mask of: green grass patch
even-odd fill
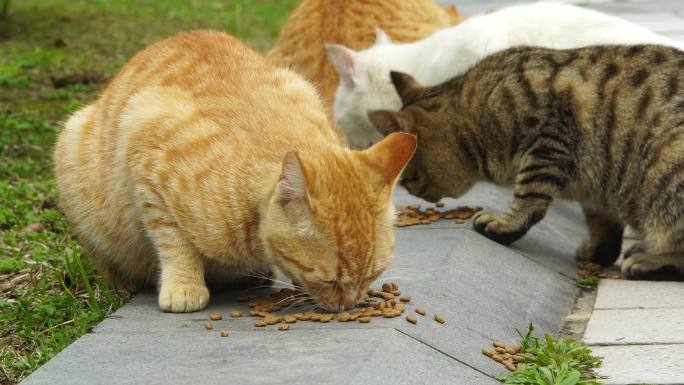
[[[96,273],[71,233],[70,227],[55,205],[56,190],[52,172],[53,144],[64,120],[79,107],[94,100],[98,92],[123,64],[136,52],[153,42],[181,31],[207,28],[223,30],[237,36],[254,49],[264,51],[269,47],[297,0],[234,0],[228,1],[192,0],[23,0],[11,2],[6,18],[0,18],[0,385],[13,384],[21,380],[103,319],[130,298],[130,293],[111,287]],[[31,224],[40,224],[40,231],[28,232],[23,230]],[[0,0],[0,13],[9,0]]]
[[[505,384],[514,385],[598,385],[603,384],[596,379],[595,371],[602,363],[601,358],[592,355],[591,350],[577,341],[570,339],[564,339],[558,340],[547,334],[540,338],[533,336],[534,328],[531,323],[525,335],[519,332],[521,339],[520,344],[522,348],[519,354],[525,357],[524,361],[518,365],[516,370],[509,374],[496,377]]]

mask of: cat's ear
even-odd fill
[[[383,30],[379,27],[375,27],[375,31],[376,35],[374,46],[392,44],[392,41],[389,35]]]
[[[306,208],[309,204],[306,180],[301,161],[297,153],[289,150],[285,155],[282,162],[282,169],[279,181],[277,185],[277,192],[279,200],[283,206],[290,204],[301,205]]]
[[[365,151],[368,157],[369,162],[378,170],[387,184],[393,185],[415,152],[417,143],[417,139],[415,135],[406,133],[392,133],[382,140]]]
[[[392,133],[399,132],[405,132],[409,133],[413,131],[412,129],[413,121],[412,116],[409,114],[385,110],[368,111],[368,118],[379,133],[380,132],[383,136],[387,136]]]
[[[417,82],[411,75],[404,73],[396,71],[390,71],[390,77],[392,82],[400,98],[404,104],[412,97],[422,90],[424,87]]]
[[[329,59],[338,73],[343,84],[349,85],[353,85],[357,82],[359,74],[359,62],[357,56],[357,52],[343,45],[337,44],[325,44]]]

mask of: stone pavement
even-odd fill
[[[599,371],[600,376],[606,376],[605,384],[627,384],[638,383],[661,384],[684,384],[684,313],[684,282],[648,282],[613,280],[600,280],[598,292],[592,315],[585,331],[584,342],[592,347],[595,354],[604,357],[604,365]]]
[[[373,320],[370,324],[348,323],[296,323],[285,333],[274,328],[257,329],[249,317],[226,319],[225,312],[235,309],[247,310],[244,302],[238,304],[236,292],[214,294],[207,310],[190,314],[165,314],[158,310],[154,293],[140,294],[93,330],[70,346],[25,380],[23,384],[187,384],[306,384],[320,382],[333,384],[497,384],[493,376],[504,371],[480,352],[494,340],[517,341],[516,329],[524,330],[531,321],[543,331],[558,332],[576,297],[574,247],[586,235],[578,207],[558,202],[548,217],[511,249],[488,240],[473,231],[469,222],[460,226],[452,221],[442,221],[429,225],[398,229],[395,261],[381,280],[390,278],[412,297],[412,302],[431,312],[439,312],[448,320],[444,326],[421,316],[417,325],[410,324],[402,318]],[[479,205],[502,211],[512,199],[509,191],[487,186],[479,186],[460,201],[446,200],[446,209],[461,205]],[[202,323],[214,311],[224,312],[224,320],[214,322],[215,330],[206,331]],[[414,203],[418,200],[399,189],[395,201],[399,204]],[[223,327],[231,331],[230,337],[222,338],[218,333]]]
[[[165,314],[158,311],[154,293],[142,293],[26,379],[23,384],[238,384],[307,384],[317,382],[339,384],[497,384],[493,377],[503,369],[479,352],[493,340],[516,341],[516,329],[524,330],[531,321],[542,331],[559,332],[576,296],[574,248],[587,235],[578,206],[559,201],[540,224],[534,227],[527,236],[509,248],[496,244],[472,231],[470,221],[463,225],[448,221],[397,230],[396,260],[383,277],[398,282],[416,304],[444,315],[448,323],[442,325],[420,317],[417,326],[400,319],[374,319],[371,324],[345,323],[298,323],[285,333],[272,328],[257,329],[250,318],[226,319],[225,311],[246,307],[236,302],[237,292],[214,293],[208,310],[190,314]],[[595,311],[586,330],[586,340],[606,362],[601,374],[611,376],[608,383],[625,384],[637,382],[684,383],[681,369],[684,358],[684,298],[681,285],[603,280],[600,285]],[[684,0],[656,0],[652,1],[584,1],[592,8],[625,17],[670,37],[684,41]],[[482,184],[458,201],[446,199],[447,209],[459,205],[475,205],[503,211],[511,200],[511,192]],[[460,12],[471,14],[511,4],[516,1],[483,1],[457,0]],[[224,312],[224,320],[214,322],[215,330],[207,331],[201,326],[211,312]],[[400,189],[394,201],[404,205],[419,201]],[[224,327],[231,331],[230,337],[222,338],[218,333]]]

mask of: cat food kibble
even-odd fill
[[[204,324],[205,329],[208,330],[212,330],[213,328],[213,324],[209,321],[205,321]]]
[[[382,285],[381,289],[371,288],[367,291],[367,295],[353,310],[337,313],[339,314],[323,313],[310,310],[306,311],[279,315],[275,313],[282,309],[287,309],[297,305],[297,296],[301,301],[303,293],[287,289],[276,292],[263,297],[250,295],[245,295],[241,298],[249,301],[249,315],[253,317],[261,317],[255,323],[255,327],[265,327],[278,324],[278,330],[288,330],[291,324],[301,321],[319,322],[324,324],[328,323],[336,318],[338,322],[344,322],[357,321],[361,323],[370,323],[373,317],[380,317],[389,319],[401,316],[405,311],[412,299],[409,295],[400,296],[400,286],[394,282],[387,282]],[[413,315],[408,315],[405,320],[417,325],[417,318]],[[242,316],[241,312],[236,310],[230,312],[231,317]],[[418,314],[425,315],[425,310],[421,308],[414,309]],[[509,360],[513,362],[512,355],[505,352],[497,355],[509,354]],[[436,320],[441,316],[437,315]]]
[[[228,337],[229,335],[229,334],[228,330],[224,329],[220,332],[221,337]]]
[[[241,311],[237,310],[233,311],[231,311],[230,316],[234,318],[238,318],[243,316],[242,315]]]
[[[482,349],[482,353],[486,356],[499,363],[511,371],[516,371],[516,365],[524,365],[523,363],[526,359],[524,354],[520,353],[522,346],[519,344],[512,344],[508,345],[498,341],[493,341],[493,349],[487,348]]]
[[[405,207],[397,207],[397,211],[398,215],[397,219],[396,226],[402,227],[433,223],[441,219],[452,219],[459,223],[464,223],[465,219],[470,219],[474,214],[483,209],[480,207],[458,207],[455,209],[445,211],[441,211],[429,208],[424,211],[420,211],[420,205],[410,205]]]
[[[219,313],[213,313],[210,315],[210,319],[215,321],[220,320],[222,319],[222,315]]]
[[[436,314],[434,316],[435,321],[439,322],[440,324],[444,324],[445,322],[445,320],[442,315]]]

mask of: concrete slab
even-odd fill
[[[601,280],[599,283],[599,288],[595,304],[595,309],[634,309],[667,308],[684,308],[684,282],[655,282],[639,281],[617,280]]]
[[[684,308],[664,308],[662,309],[626,309],[594,310],[585,333],[584,342],[589,345],[617,345],[640,344],[684,344]]]
[[[631,346],[602,346],[592,347],[593,353],[603,357],[603,365],[597,372],[602,377],[606,377],[603,381],[608,385],[617,384],[621,385],[642,383],[655,384],[684,384],[684,378],[684,345],[635,345]]]
[[[418,325],[408,324],[403,318],[375,319],[369,324],[347,323],[296,323],[289,332],[256,329],[251,318],[231,319],[225,313],[237,309],[247,311],[246,303],[237,303],[238,292],[213,293],[209,308],[202,312],[187,314],[165,314],[158,310],[155,292],[142,293],[94,329],[93,333],[79,340],[25,380],[24,384],[93,384],[115,378],[117,383],[143,383],[157,384],[233,382],[241,384],[330,383],[390,383],[395,384],[440,383],[494,384],[493,376],[502,373],[501,367],[480,353],[494,339],[511,341],[517,338],[516,329],[524,330],[531,321],[542,331],[558,332],[573,305],[577,289],[573,280],[561,274],[574,260],[568,252],[584,228],[578,207],[561,203],[551,211],[547,224],[530,237],[528,243],[516,248],[504,247],[477,234],[469,224],[458,226],[453,222],[397,229],[396,259],[380,281],[390,279],[400,284],[403,292],[413,296],[408,311],[420,305],[428,311],[428,317],[418,317]],[[486,202],[499,210],[508,206],[510,191],[482,185],[464,200],[446,202],[448,207]],[[214,322],[214,331],[206,332],[202,324],[215,311],[223,312],[224,320]],[[418,201],[399,189],[395,201],[406,204]],[[442,326],[430,318],[437,311],[448,321]],[[223,327],[231,330],[231,337],[222,338],[217,334]],[[542,243],[562,245],[547,249],[540,247]],[[550,235],[560,240],[549,243]],[[561,255],[542,255],[547,252]]]

